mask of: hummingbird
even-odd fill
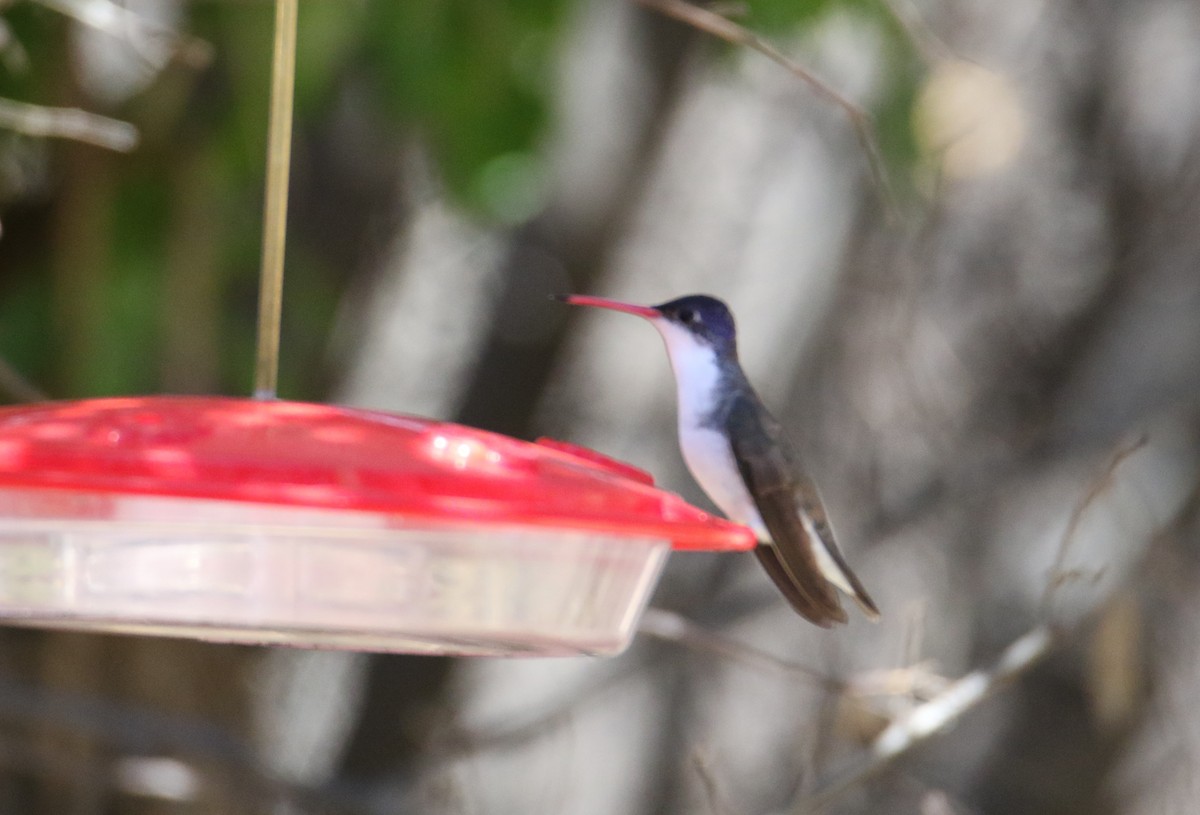
[[[720,299],[705,295],[689,295],[655,306],[640,306],[593,296],[563,295],[555,298],[572,305],[598,307],[640,316],[650,322],[663,338],[676,381],[679,443],[685,463],[697,482],[719,509],[732,520],[753,529],[759,542],[754,551],[762,566],[797,614],[823,628],[849,620],[834,587],[852,598],[871,621],[880,617],[877,607],[839,551],[816,485],[801,469],[781,425],[764,406],[738,362],[734,319],[730,310]]]

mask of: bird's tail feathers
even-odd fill
[[[873,622],[877,622],[881,616],[878,608],[861,582],[845,561],[833,538],[832,530],[823,518],[814,516],[802,508],[801,515],[803,523],[813,542],[813,549],[818,567],[824,577],[855,601],[867,618]]]

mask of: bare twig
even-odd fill
[[[652,607],[643,614],[638,633],[755,668],[764,668],[788,676],[800,676],[830,692],[848,695],[864,700],[881,697],[925,700],[941,693],[950,682],[934,672],[932,663],[914,661],[902,668],[863,671],[846,678],[833,677],[811,667],[783,659],[749,645],[713,632],[677,613]]]
[[[1010,681],[1028,670],[1048,655],[1058,641],[1057,633],[1041,624],[1009,645],[991,666],[973,671],[950,685],[944,692],[893,721],[874,741],[870,756],[858,765],[824,785],[798,803],[793,812],[808,813],[822,809],[843,794],[883,770],[895,759],[935,735]]]
[[[728,42],[754,50],[770,59],[809,85],[817,95],[841,108],[850,120],[862,148],[867,155],[870,172],[886,210],[891,217],[896,216],[896,208],[870,115],[861,107],[840,93],[826,82],[803,66],[788,57],[772,44],[758,35],[735,22],[712,11],[681,0],[635,0],[642,5]]]
[[[1111,487],[1116,470],[1131,455],[1144,447],[1148,442],[1148,436],[1143,434],[1117,448],[1110,457],[1106,465],[1091,482],[1087,490],[1074,507],[1057,549],[1055,558],[1041,602],[1041,616],[1045,617],[1049,612],[1054,593],[1061,585],[1084,575],[1080,570],[1067,571],[1064,567],[1068,552],[1073,541],[1084,513],[1105,491]]]
[[[860,698],[875,697],[902,698],[921,700],[929,700],[943,692],[951,682],[934,671],[934,663],[928,660],[913,663],[901,668],[866,671],[855,674],[847,683],[848,688]]]
[[[691,753],[691,762],[704,788],[710,811],[715,815],[729,815],[732,811],[725,801],[715,777],[712,772],[707,758],[697,750]]]
[[[830,691],[839,692],[847,690],[849,686],[846,681],[830,676],[810,667],[784,660],[748,645],[712,632],[679,614],[659,608],[649,608],[643,614],[639,628],[639,633],[759,668],[766,668],[789,675],[799,675]]]
[[[137,129],[129,123],[94,114],[75,108],[61,108],[41,106],[0,98],[0,126],[32,137],[69,139],[121,152],[128,152],[136,148],[139,138]]]

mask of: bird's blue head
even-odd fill
[[[683,328],[705,344],[711,345],[720,356],[736,355],[736,335],[733,314],[723,301],[708,295],[688,295],[653,307],[664,319]]]

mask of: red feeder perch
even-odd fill
[[[448,654],[606,654],[626,648],[670,548],[732,550],[754,546],[749,530],[703,513],[670,493],[655,489],[648,474],[585,450],[554,442],[528,443],[466,427],[392,414],[312,404],[216,398],[143,397],[41,404],[0,410],[0,619],[28,625],[188,636],[210,640]]]

